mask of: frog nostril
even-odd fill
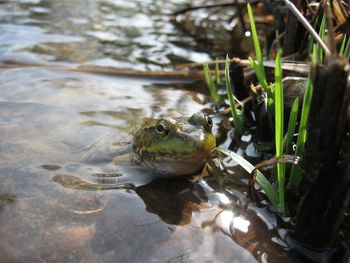
[[[208,116],[206,116],[207,118],[207,124],[210,126],[208,127],[212,127],[213,123],[212,119]]]

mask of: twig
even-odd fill
[[[282,69],[284,70],[291,71],[303,74],[308,74],[309,70],[309,65],[306,63],[300,62],[302,63],[290,62],[282,62]],[[198,63],[193,63],[183,64],[175,66],[175,68],[182,69],[190,68],[201,67],[205,64],[211,65],[215,65],[217,63],[225,63],[225,60],[217,60],[213,61],[210,61]],[[251,65],[249,61],[250,60],[246,60],[237,58],[233,58],[232,57],[231,62],[239,64],[243,66],[250,67]],[[264,61],[263,63],[265,67],[274,68],[275,66],[275,61],[269,61]]]
[[[246,98],[241,101],[239,102],[241,103],[236,103],[236,106],[237,108],[240,107],[246,103],[252,100],[252,96],[250,96]],[[227,114],[231,113],[231,107],[227,107],[229,108],[223,109],[225,110],[219,113],[225,114]]]
[[[211,65],[219,63],[222,64],[226,63],[225,62],[225,60],[212,60],[214,61],[210,61],[195,63],[190,63],[177,65],[174,67],[180,69],[187,68],[201,67],[205,64]],[[242,62],[243,61],[239,58],[233,58],[229,61],[232,63],[237,63],[241,64]]]
[[[33,67],[54,70],[66,71],[82,73],[91,73],[111,75],[122,75],[139,77],[160,78],[182,78],[199,79],[203,79],[203,71],[193,71],[195,72],[187,71],[145,71],[129,70],[125,70],[106,68],[93,68],[95,67],[89,68],[87,67],[71,68],[59,66],[38,64],[20,64],[4,63],[0,63],[0,68],[22,68]]]
[[[207,5],[197,6],[185,8],[174,13],[172,15],[176,16],[187,12],[190,11],[201,9],[206,9],[219,7],[236,6],[246,6],[247,3],[253,4],[259,2],[263,1],[261,0],[246,0],[248,1],[236,2],[233,3],[231,2],[224,3]]]

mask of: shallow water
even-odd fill
[[[108,164],[111,160],[108,150],[115,142],[124,142],[130,139],[129,133],[136,121],[145,116],[173,115],[175,107],[181,114],[189,115],[203,108],[204,95],[190,91],[172,88],[181,84],[185,87],[191,84],[183,80],[171,83],[153,79],[126,78],[64,72],[33,68],[2,70],[0,76],[2,94],[0,98],[1,150],[0,219],[1,223],[0,261],[23,260],[30,256],[30,261],[71,261],[82,260],[90,262],[102,261],[155,262],[179,261],[192,262],[207,260],[222,262],[237,258],[237,262],[254,262],[256,258],[281,256],[275,254],[279,237],[274,227],[277,219],[249,203],[245,196],[247,176],[235,169],[231,171],[237,177],[209,177],[207,183],[192,183],[185,180],[171,180],[133,168]],[[110,190],[99,191],[92,187],[71,189],[71,178],[88,182],[92,185],[110,186]],[[82,158],[92,153],[94,158]],[[56,178],[66,179],[66,184]],[[163,89],[157,88],[162,83]]]
[[[0,262],[78,262],[220,262],[293,261],[283,241],[285,230],[276,228],[277,220],[266,208],[259,208],[246,197],[248,176],[234,163],[224,160],[228,170],[213,175],[202,182],[193,183],[185,180],[163,178],[153,173],[110,163],[117,145],[130,140],[130,132],[139,121],[146,117],[186,115],[209,108],[206,95],[189,79],[162,79],[80,73],[32,67],[4,68],[0,68],[0,237]],[[198,61],[209,58],[211,54],[197,51],[191,37],[186,37],[169,22],[169,17],[162,15],[185,5],[188,1],[61,1],[20,0],[0,2],[0,61],[62,65],[72,67],[88,65],[141,70],[151,70],[165,68],[176,61]],[[250,141],[248,137],[239,152],[254,157],[254,152]],[[215,133],[221,119],[215,116]]]
[[[79,66],[94,66],[141,70],[159,70],[177,62],[205,61],[209,59],[210,55],[198,49],[192,36],[188,36],[171,23],[171,13],[182,8],[192,1],[145,1],[135,0],[131,1],[119,0],[83,0],[71,1],[63,0],[59,1],[47,0],[26,0],[24,1],[2,1],[0,7],[1,11],[0,25],[1,61],[7,61],[23,63],[56,64],[74,67]]]

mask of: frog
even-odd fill
[[[121,184],[113,185],[114,179],[123,175],[115,171],[117,167],[136,168],[150,172],[156,175],[166,175],[172,177],[190,177],[192,182],[198,181],[204,177],[209,175],[211,167],[208,161],[216,147],[216,139],[212,132],[213,123],[211,118],[206,114],[202,112],[197,112],[188,117],[183,116],[172,118],[144,119],[131,134],[132,138],[131,142],[125,143],[118,143],[118,149],[103,150],[102,161],[110,158],[112,159],[101,174],[95,172],[93,176],[98,183],[92,183],[85,181],[78,177],[65,174],[59,174],[54,176],[53,180],[58,183],[67,188],[87,190],[134,189],[133,183]],[[84,155],[83,162],[99,162],[100,154],[89,158],[96,153],[96,144]],[[98,141],[97,146],[101,146],[101,142]],[[108,184],[105,183],[108,178]]]
[[[145,203],[148,212],[156,214],[167,224],[184,225],[191,223],[192,211],[203,209],[211,209],[212,205],[208,201],[206,193],[212,191],[205,183],[201,184],[201,179],[209,174],[209,161],[216,148],[216,139],[212,132],[213,123],[210,117],[201,111],[187,117],[182,116],[174,118],[144,119],[131,134],[132,138],[131,142],[124,145],[118,155],[113,158],[107,166],[111,174],[107,171],[100,174],[93,174],[97,181],[92,178],[87,181],[77,176],[66,174],[56,174],[52,180],[65,188],[86,191],[121,190],[134,191]],[[117,173],[118,165],[131,166],[132,169],[136,168],[146,169],[147,173],[137,172],[138,176],[145,175],[145,180],[140,184],[139,180],[131,177],[119,180],[122,175]],[[98,213],[104,209],[104,205],[97,209],[91,210],[72,209],[69,205],[63,207],[72,214],[85,214]],[[147,171],[151,171],[152,177],[148,175]]]
[[[131,158],[134,162],[147,169],[149,169],[161,174],[165,174],[175,176],[181,176],[197,174],[201,172],[205,166],[207,160],[216,146],[216,139],[212,132],[213,123],[211,118],[206,114],[202,112],[197,112],[188,117],[182,116],[175,118],[168,118],[150,119],[143,122],[140,128],[133,132],[133,138],[131,144]]]

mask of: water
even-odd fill
[[[1,8],[1,20],[0,33],[2,61],[13,61],[24,63],[57,64],[68,66],[98,66],[124,69],[128,68],[136,70],[160,70],[167,67],[176,61],[188,62],[193,61],[203,61],[211,58],[207,53],[196,50],[194,39],[181,33],[170,21],[170,14],[184,6],[189,1],[118,1],[114,0],[104,1],[83,0],[73,1],[54,1],[2,1]]]
[[[228,168],[224,173],[214,175],[202,182],[193,183],[186,180],[161,178],[153,173],[111,163],[111,149],[131,139],[130,132],[144,117],[187,115],[209,108],[205,93],[190,79],[160,79],[73,72],[33,67],[0,68],[0,237],[0,262],[189,262],[221,262],[292,261],[283,242],[285,230],[276,228],[277,220],[266,208],[259,208],[246,197],[248,176],[234,163],[224,160]],[[198,61],[209,59],[211,55],[197,49],[194,40],[171,24],[168,14],[192,1],[63,1],[18,0],[0,2],[0,61],[47,65],[56,65],[72,68],[87,66],[99,66],[117,69],[148,70],[170,69],[170,65],[175,62]],[[221,120],[218,115],[214,120],[216,133]],[[249,141],[242,148],[252,147]]]

